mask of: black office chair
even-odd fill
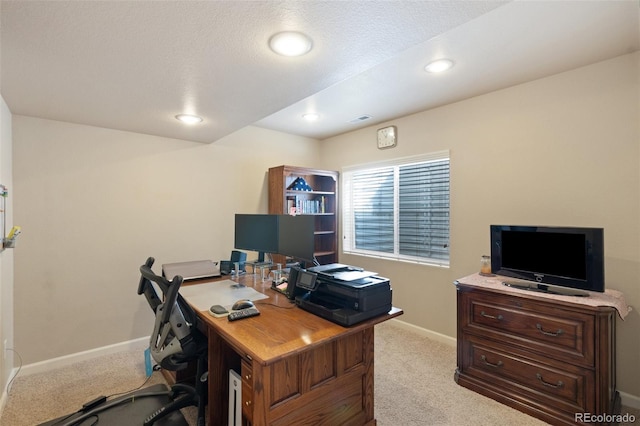
[[[207,400],[206,392],[207,370],[207,338],[198,328],[199,320],[196,313],[180,295],[179,290],[183,280],[182,276],[176,276],[171,280],[155,274],[151,268],[156,259],[149,257],[144,265],[140,267],[141,276],[137,294],[145,296],[156,317],[154,328],[150,340],[150,351],[153,358],[162,368],[173,371],[184,370],[192,360],[197,362],[195,382],[193,386],[178,383],[171,387],[171,402],[151,414],[144,422],[145,426],[151,425],[157,420],[176,410],[189,406],[194,406],[198,407],[197,426],[205,426],[205,408]],[[153,284],[154,282],[163,294],[158,295]]]

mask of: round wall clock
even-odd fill
[[[395,147],[397,143],[397,131],[396,126],[389,126],[377,130],[377,147],[380,149],[384,149],[388,148]]]

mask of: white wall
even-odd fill
[[[640,54],[636,53],[402,118],[323,141],[323,167],[339,170],[345,166],[448,149],[451,153],[451,263],[450,269],[342,255],[340,261],[372,269],[392,280],[394,304],[405,309],[404,321],[452,337],[456,335],[456,313],[454,280],[478,271],[480,256],[489,253],[489,225],[493,223],[511,224],[592,226],[605,228],[606,287],[623,291],[629,303],[636,308],[624,321],[617,321],[618,389],[640,398],[640,314],[640,132],[639,127],[640,77]],[[390,123],[398,127],[399,145],[392,150],[377,150],[375,137],[376,129]]]
[[[233,213],[267,213],[267,169],[283,164],[309,166],[319,154],[318,141],[252,127],[246,128],[210,145],[14,115],[13,122],[15,193],[15,215],[23,230],[15,255],[15,344],[27,364],[138,338],[151,333],[153,318],[146,301],[136,293],[139,277],[138,269],[148,256],[155,256],[157,273],[162,263],[198,259],[227,259],[233,247]]]
[[[375,131],[381,124],[320,142],[250,127],[210,145],[17,116],[13,116],[15,221],[24,227],[15,255],[15,344],[27,364],[148,335],[152,319],[143,299],[135,294],[138,266],[151,254],[159,263],[189,259],[226,257],[231,247],[233,212],[267,212],[266,170],[273,165],[288,164],[340,170],[343,166],[446,149],[452,150],[451,267],[447,269],[342,255],[341,261],[369,268],[391,278],[394,290],[394,304],[405,309],[403,320],[447,336],[455,336],[455,291],[451,281],[478,270],[480,255],[488,253],[488,225],[497,222],[551,225],[602,226],[605,230],[607,287],[622,290],[636,310],[623,321],[618,321],[618,388],[628,395],[640,396],[640,338],[638,334],[640,297],[640,83],[640,54],[636,53],[389,122],[399,127],[399,147],[382,151],[375,149]]]
[[[0,252],[0,384],[0,409],[4,404],[6,394],[5,389],[13,368],[14,352],[3,350],[4,342],[7,342],[7,348],[13,348],[14,343],[13,312],[13,275],[14,271],[13,262],[13,249],[6,249]],[[12,137],[11,114],[3,98],[0,95],[0,183],[8,187],[8,194],[5,207],[6,223],[7,228],[13,227],[13,201],[12,158]]]

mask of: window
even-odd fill
[[[449,265],[449,152],[439,152],[429,155],[402,159],[387,163],[346,168],[343,172],[343,251],[347,253],[442,265]]]

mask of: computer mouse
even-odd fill
[[[245,299],[237,301],[232,307],[232,310],[240,310],[249,308],[254,307],[254,303],[252,301]]]

